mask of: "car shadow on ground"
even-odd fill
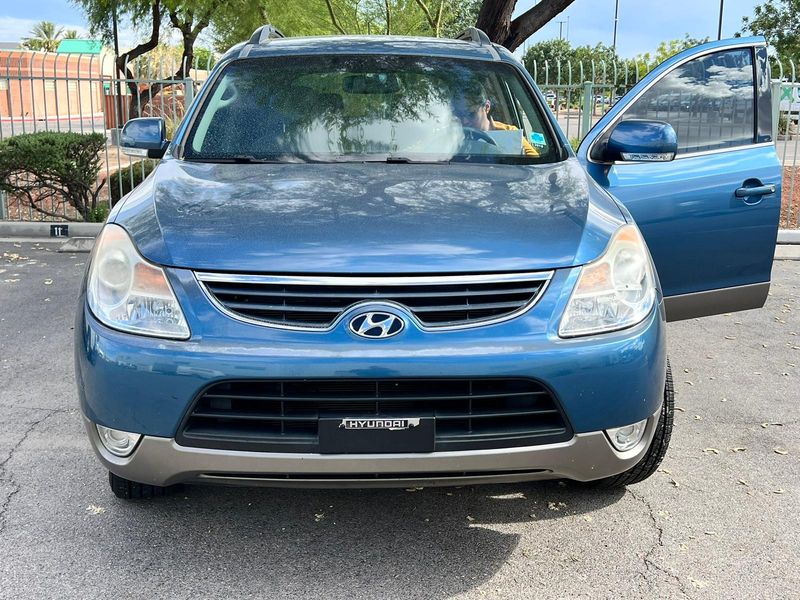
[[[285,591],[305,581],[302,593],[322,597],[343,597],[375,588],[375,597],[444,598],[475,588],[493,577],[518,546],[520,534],[504,531],[504,524],[532,523],[593,512],[617,502],[626,491],[592,489],[572,483],[544,482],[451,488],[348,490],[306,490],[186,486],[162,500],[119,503],[141,534],[131,539],[131,554],[152,552],[152,534],[160,530],[182,528],[184,551],[192,553],[199,573],[205,565],[203,557],[207,552],[220,552],[232,558],[221,577],[260,578],[265,586]]]

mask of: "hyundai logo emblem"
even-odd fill
[[[350,321],[349,327],[352,332],[362,337],[373,339],[385,339],[396,335],[404,329],[405,325],[404,321],[399,317],[389,313],[383,312],[368,312],[359,314]]]

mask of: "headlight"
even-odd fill
[[[604,254],[597,260],[583,267],[560,324],[559,333],[560,337],[573,337],[611,331],[626,328],[641,322],[651,312],[656,296],[655,281],[648,252],[640,233],[634,225],[625,225],[616,232]]]
[[[87,290],[88,305],[96,318],[110,327],[133,333],[165,338],[188,339],[190,332],[179,304],[162,268],[145,261],[139,254],[125,230],[118,225],[108,224],[103,229],[97,240],[88,279]]]

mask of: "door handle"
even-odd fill
[[[735,190],[735,196],[738,198],[744,198],[754,196],[761,196],[775,193],[777,187],[773,184],[769,184],[767,185],[762,185],[751,187],[741,187]]]

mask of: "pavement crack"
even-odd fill
[[[13,498],[21,491],[21,486],[14,478],[7,466],[14,456],[16,452],[24,443],[33,431],[53,415],[66,411],[59,409],[52,409],[43,416],[29,424],[23,434],[11,448],[6,456],[0,463],[0,480],[6,480],[12,489],[0,503],[0,534],[5,530],[7,522],[6,514]]]
[[[645,571],[640,573],[645,582],[650,583],[646,574],[652,570],[655,570],[665,575],[676,583],[681,593],[684,597],[689,597],[689,593],[683,581],[676,575],[654,561],[653,556],[658,549],[664,547],[664,542],[663,538],[664,530],[658,521],[655,510],[645,497],[637,494],[629,488],[627,489],[628,494],[646,508],[649,517],[656,532],[656,538],[655,542],[644,555],[643,560]]]
[[[44,412],[52,414],[58,414],[73,413],[77,411],[77,408],[50,408],[35,406],[31,406],[19,404],[14,404],[0,403],[0,408],[8,408]]]

